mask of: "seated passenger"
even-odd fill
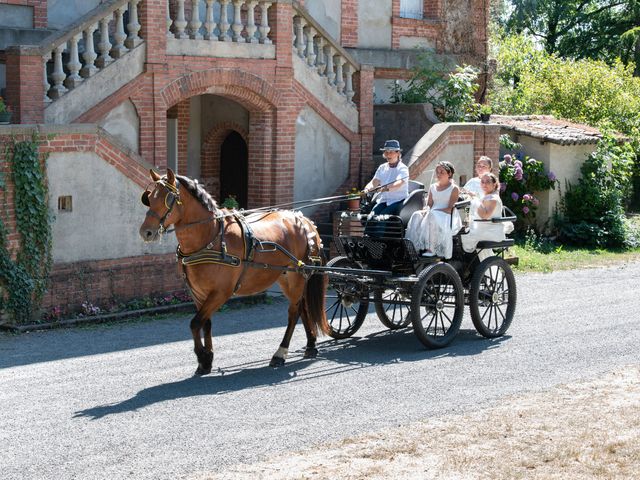
[[[485,195],[481,187],[480,178],[486,173],[491,173],[493,165],[491,158],[487,156],[481,156],[476,163],[475,168],[476,176],[466,182],[462,189],[462,193],[466,195],[471,200],[475,198],[481,198]],[[477,206],[477,202],[472,205],[469,211],[469,227],[472,227],[473,219],[478,216],[474,210],[474,206]]]
[[[459,195],[459,188],[454,184],[453,177],[455,170],[452,164],[446,161],[442,161],[437,164],[435,172],[437,181],[430,187],[425,208],[413,214],[406,229],[406,238],[412,241],[417,251],[425,250],[422,256],[439,256],[448,259],[452,256],[453,242],[452,236],[461,228],[461,220],[458,212],[454,207]]]
[[[461,191],[471,197],[483,197],[484,195],[482,190],[480,181],[482,176],[486,173],[491,173],[493,164],[491,158],[487,156],[481,156],[476,163],[475,170],[476,176],[466,182]]]
[[[494,218],[501,218],[503,207],[498,191],[500,183],[495,174],[491,173],[484,173],[481,178],[481,187],[484,193],[482,198],[475,197],[472,201],[472,206],[471,211],[475,213],[475,219],[479,219],[488,220]],[[509,222],[494,223],[489,221],[485,222],[481,222],[473,221],[469,233],[461,236],[463,248],[466,252],[470,253],[476,250],[476,246],[479,241],[501,241],[505,239],[505,234],[510,233],[513,229],[513,224]],[[483,260],[493,254],[490,250],[481,250],[478,255],[479,259]]]

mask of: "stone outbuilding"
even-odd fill
[[[499,125],[501,134],[508,134],[512,140],[522,145],[522,151],[525,155],[542,161],[547,170],[554,173],[558,180],[557,188],[537,195],[540,200],[537,221],[541,228],[552,216],[566,188],[566,182],[575,184],[581,176],[580,168],[585,159],[593,152],[602,136],[597,128],[560,119],[547,115],[509,116],[501,116],[493,115],[490,122]],[[507,152],[501,151],[501,157]]]

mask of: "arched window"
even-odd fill
[[[423,0],[400,0],[400,17],[406,18],[423,19]]]

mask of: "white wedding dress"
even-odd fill
[[[415,212],[412,216],[408,224],[405,235],[414,245],[416,251],[429,250],[436,255],[447,259],[452,257],[453,237],[460,229],[462,225],[458,211],[454,207],[452,215],[440,210],[448,207],[454,185],[452,182],[449,187],[442,191],[438,191],[435,183],[431,186],[430,190],[434,206]]]

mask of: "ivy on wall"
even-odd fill
[[[17,255],[14,261],[8,247],[7,229],[0,214],[0,312],[8,313],[14,323],[26,323],[31,321],[45,293],[52,262],[51,253],[52,240],[51,219],[47,204],[47,187],[42,158],[39,152],[39,140],[35,135],[31,140],[19,141],[13,140],[5,147],[5,161],[9,162],[11,179],[14,186],[14,199],[16,227],[20,239]],[[5,207],[5,220],[7,217],[6,182],[0,177],[0,187]]]

